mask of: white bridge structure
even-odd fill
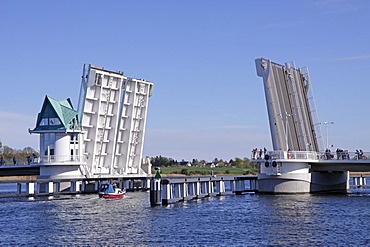
[[[85,160],[90,173],[95,176],[110,175],[145,174],[151,174],[151,168],[148,162],[142,165],[142,157],[146,122],[149,98],[152,94],[153,83],[140,79],[135,79],[124,76],[122,72],[114,72],[106,70],[102,68],[86,64],[83,71],[79,104],[78,108],[83,135],[83,147]]]
[[[124,76],[123,72],[113,72],[97,66],[89,65],[84,65],[78,107],[78,111],[74,110],[70,99],[59,101],[47,96],[37,120],[36,126],[30,133],[40,134],[40,156],[36,165],[40,166],[40,178],[47,178],[57,177],[64,178],[72,178],[85,177],[89,178],[134,177],[143,177],[151,175],[151,165],[149,159],[143,159],[143,148],[149,99],[152,94],[153,83],[142,79],[136,79]]]
[[[281,65],[263,58],[255,59],[257,75],[263,78],[264,87],[273,147],[273,151],[269,152],[262,157],[258,157],[255,161],[259,164],[258,187],[258,192],[275,193],[303,193],[332,191],[337,192],[346,192],[349,188],[349,171],[370,171],[370,155],[361,152],[353,153],[343,150],[332,153],[328,148],[324,149],[319,120],[315,104],[311,82],[307,68],[295,68],[294,64],[288,63]]]

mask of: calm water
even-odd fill
[[[25,198],[0,198],[0,245],[10,246],[21,245],[32,246],[81,245],[88,246],[92,245],[157,246],[272,246],[301,246],[361,246],[370,245],[370,191],[359,190],[347,195],[266,195],[250,194],[239,196],[216,197],[162,207],[151,208],[149,202],[149,193],[145,192],[128,193],[124,200],[108,200],[100,199],[95,195],[69,196],[29,200]]]

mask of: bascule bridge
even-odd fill
[[[359,172],[370,171],[370,153],[357,153],[343,150],[332,153],[328,150],[324,150],[319,120],[314,100],[312,86],[307,68],[296,68],[292,62],[281,65],[263,58],[255,59],[257,75],[263,78],[263,82],[265,93],[273,150],[256,161],[261,169],[258,176],[258,191],[270,193],[302,193],[332,191],[346,192],[349,188],[349,172],[355,171]]]
[[[83,135],[82,143],[83,154],[90,176],[134,175],[151,174],[150,162],[146,160],[142,162],[144,140],[149,98],[152,94],[153,83],[141,79],[136,79],[124,76],[123,72],[115,72],[104,69],[104,68],[91,65],[85,65],[83,71],[78,110],[80,118]]]

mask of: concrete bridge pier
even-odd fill
[[[245,190],[244,187],[245,187],[244,184],[244,180],[235,180],[234,185],[235,183],[235,194],[237,195],[241,195],[244,190]]]
[[[225,184],[224,180],[219,180],[221,181],[216,181],[215,184],[216,188],[215,190],[218,194],[218,195],[222,196],[221,195],[225,194],[226,190],[225,188]]]
[[[162,191],[162,200],[161,200],[163,205],[168,205],[170,203],[171,195],[171,185],[168,183],[164,184],[163,183],[161,187]]]
[[[34,195],[35,193],[35,183],[31,182],[30,183],[26,183],[26,193],[30,195]]]

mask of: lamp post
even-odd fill
[[[330,122],[326,121],[319,124],[324,124],[326,129],[326,148],[329,149],[329,146],[328,135],[329,137],[328,132],[328,125],[330,124],[334,124],[334,122]]]

